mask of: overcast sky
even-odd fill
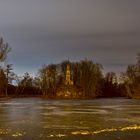
[[[102,64],[105,72],[110,71],[119,72],[124,71],[128,64],[132,64],[136,62],[136,55],[140,50],[140,0],[0,0],[0,36],[4,37],[4,40],[6,40],[12,48],[12,52],[9,54],[8,61],[13,64],[14,71],[19,74],[24,74],[26,71],[34,75],[40,67],[44,64],[54,63],[58,63],[69,58],[70,60],[75,61],[87,58]]]

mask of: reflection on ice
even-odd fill
[[[91,131],[83,131],[83,130],[71,132],[72,135],[93,135],[101,133],[109,132],[120,131],[125,131],[130,130],[128,131],[135,130],[139,130],[140,129],[140,125],[133,125],[135,126],[131,126],[116,128],[108,128],[99,130]]]
[[[69,126],[65,125],[59,125],[61,124],[57,125],[50,125],[46,124],[46,126],[45,124],[43,128],[46,129],[61,129],[59,128],[67,130],[74,129],[91,129],[88,127],[84,126],[70,125]]]
[[[101,109],[76,109],[72,110],[74,109],[68,110],[62,110],[64,109],[61,110],[54,108],[54,110],[48,110],[44,113],[41,113],[41,115],[47,116],[52,115],[56,115],[63,116],[71,114],[101,114],[105,115],[109,114],[109,111]]]
[[[11,131],[12,130],[7,128],[5,129],[0,128],[0,135],[6,135],[10,133]]]
[[[132,130],[136,130],[140,129],[140,125],[135,125],[133,126],[123,127],[119,130],[123,131]]]
[[[108,128],[96,130],[92,131],[93,130],[82,130],[72,131],[66,134],[67,133],[56,133],[45,135],[41,133],[39,136],[41,139],[42,137],[55,138],[66,137],[72,135],[96,135],[102,133],[116,132],[117,130],[117,132],[121,131],[119,132],[123,131],[127,131],[140,130],[140,125],[132,125],[134,126],[129,126],[114,128]],[[11,135],[13,137],[21,137],[27,134],[27,132],[21,131],[12,132],[11,129],[2,129],[1,127],[0,131],[0,135]]]
[[[102,133],[116,132],[117,130],[117,132],[121,131],[119,132],[123,131],[127,131],[140,130],[140,125],[134,125],[132,126],[121,127],[115,128],[107,128],[93,131],[91,130],[83,130],[73,131],[67,134],[62,133],[50,134],[47,136],[48,138],[63,137],[67,137],[71,135],[96,135]],[[47,137],[42,134],[40,136],[41,137]]]
[[[110,99],[88,100],[49,100],[37,99],[32,98],[30,99],[12,99],[4,101],[0,101],[0,138],[6,140],[13,139],[11,140],[18,139],[33,139],[44,140],[51,139],[55,139],[71,137],[79,137],[79,135],[82,140],[82,136],[87,137],[92,135],[93,139],[99,135],[103,136],[107,134],[118,133],[123,133],[129,134],[129,132],[134,132],[134,135],[140,136],[137,130],[140,130],[140,102],[136,100],[120,99]]]
[[[14,137],[21,137],[27,133],[25,132],[16,132],[11,135]]]
[[[57,134],[55,135],[49,135],[48,138],[51,137],[65,137],[67,135],[63,134]]]
[[[134,116],[132,120],[132,118],[110,118],[106,119],[107,121],[120,122],[125,122],[128,123],[126,122],[133,123],[139,123],[140,122],[140,118],[136,118]]]

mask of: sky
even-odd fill
[[[102,64],[104,68],[104,72],[113,71],[117,73],[125,71],[127,65],[136,63],[136,56],[139,51],[140,53],[140,0],[0,0],[0,36],[4,38],[5,41],[9,43],[9,45],[13,50],[9,53],[7,62],[13,65],[14,72],[22,76],[25,72],[29,72],[31,75],[35,75],[40,68],[41,68],[43,64],[58,63],[69,58],[72,61],[78,61],[86,58],[98,63]]]

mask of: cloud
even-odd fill
[[[9,43],[12,48],[12,52],[9,56],[9,61],[15,65],[15,70],[19,72],[27,71],[31,71],[31,72],[40,66],[45,63],[56,63],[68,58],[68,56],[72,60],[78,60],[88,58],[98,62],[104,65],[106,70],[116,70],[120,71],[120,67],[126,67],[127,64],[135,63],[136,54],[140,51],[140,39],[140,11],[139,4],[140,6],[140,1],[136,0],[75,0],[39,0],[26,0],[22,1],[16,0],[1,0],[0,9],[0,35],[5,37],[6,41]]]

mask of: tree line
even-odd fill
[[[136,64],[128,66],[125,72],[122,73],[119,78],[114,72],[109,72],[104,75],[102,71],[103,71],[103,66],[90,60],[86,59],[82,60],[78,62],[70,62],[68,59],[58,64],[54,64],[44,65],[39,69],[37,75],[33,78],[29,73],[25,73],[23,77],[17,76],[13,71],[12,64],[7,64],[6,62],[7,56],[11,49],[8,44],[4,42],[5,41],[0,37],[0,97],[8,96],[13,97],[37,96],[49,98],[58,98],[58,93],[61,91],[65,91],[69,90],[76,93],[72,95],[74,96],[69,96],[69,98],[77,98],[88,99],[106,97],[119,97],[140,98],[140,54],[138,55]],[[70,71],[71,79],[73,82],[73,86],[66,86],[65,83],[66,75],[66,71],[67,65],[70,65]],[[62,93],[61,98],[64,98]]]

